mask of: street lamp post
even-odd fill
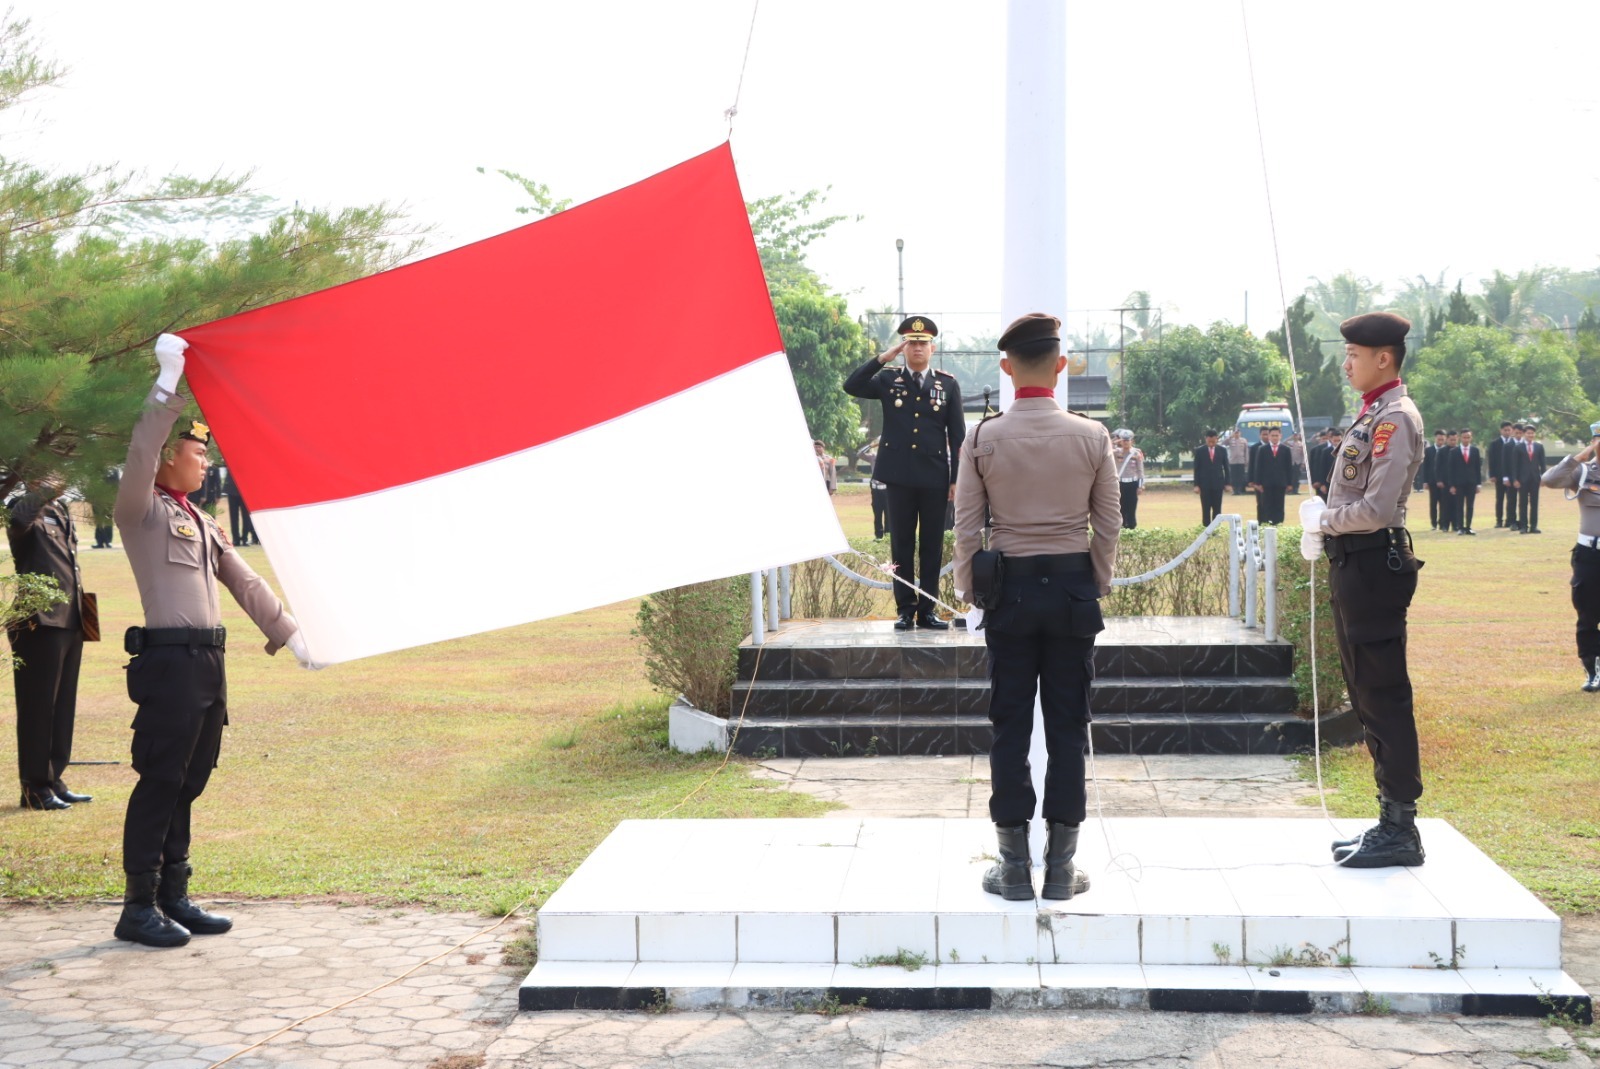
[[[903,319],[905,315],[903,257],[904,240],[897,238],[895,243],[897,251],[898,267],[898,314]]]

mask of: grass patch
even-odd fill
[[[541,904],[621,819],[661,817],[716,769],[721,757],[677,754],[667,749],[667,700],[650,692],[632,630],[637,601],[305,673],[285,654],[270,659],[260,652],[264,640],[228,597],[222,598],[231,640],[228,660],[230,715],[219,766],[195,808],[194,889],[207,897],[309,897],[475,910],[499,916],[530,898]],[[66,781],[96,798],[67,812],[46,814],[0,807],[0,898],[32,900],[121,897],[121,821],[136,777],[127,763],[133,707],[125,692],[120,632],[139,620],[137,594],[123,553],[82,551],[85,588],[99,593],[106,641],[85,647],[74,757],[119,764],[75,766]],[[749,777],[750,762],[737,758],[674,817],[793,817],[822,813],[831,806]],[[15,767],[15,735],[0,731],[0,767]],[[264,551],[249,547],[246,560],[271,579]]]
[[[904,948],[898,948],[893,954],[866,956],[852,963],[857,968],[876,967],[898,967],[914,973],[931,961],[926,953],[909,951]]]

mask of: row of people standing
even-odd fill
[[[1435,430],[1433,443],[1426,447],[1423,465],[1418,477],[1428,491],[1430,522],[1433,529],[1470,536],[1476,533],[1473,527],[1476,497],[1485,479],[1484,453],[1474,442],[1472,429]],[[1541,533],[1538,527],[1539,491],[1546,466],[1545,446],[1537,441],[1537,429],[1532,425],[1507,422],[1502,425],[1502,434],[1490,442],[1488,450],[1488,477],[1495,487],[1496,528],[1513,529],[1525,534]]]

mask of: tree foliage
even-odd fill
[[[1290,357],[1290,343],[1293,348],[1293,363],[1297,371],[1301,407],[1305,414],[1339,420],[1346,408],[1345,384],[1339,367],[1340,359],[1324,354],[1324,344],[1310,335],[1307,329],[1315,317],[1314,311],[1308,307],[1308,298],[1303,294],[1289,308],[1285,323],[1279,330],[1266,332],[1266,340],[1274,345],[1287,362]]]
[[[1481,432],[1498,426],[1501,419],[1532,418],[1538,420],[1544,433],[1562,437],[1587,436],[1587,427],[1597,409],[1584,395],[1578,375],[1575,345],[1559,331],[1542,332],[1520,345],[1510,332],[1494,326],[1471,326],[1448,324],[1434,343],[1407,357],[1403,375],[1428,427],[1472,428]]]
[[[126,440],[155,370],[148,349],[156,335],[334,285],[391,265],[412,249],[411,236],[396,234],[397,215],[384,205],[339,211],[295,210],[241,235],[215,241],[204,236],[222,224],[259,223],[263,201],[249,192],[246,176],[168,177],[152,182],[104,167],[81,174],[53,174],[16,159],[0,158],[0,412],[0,499],[22,482],[59,477],[100,505],[111,489],[102,477],[106,468],[123,460]],[[0,110],[54,81],[57,69],[39,59],[24,21],[0,26]]]
[[[1115,420],[1135,430],[1148,454],[1157,455],[1192,449],[1202,442],[1204,429],[1233,423],[1242,404],[1285,399],[1290,386],[1289,364],[1273,345],[1254,337],[1244,328],[1218,322],[1203,330],[1194,326],[1167,327],[1160,341],[1135,343],[1128,346],[1123,364],[1127,409],[1121,409],[1121,391],[1113,390],[1111,401]]]

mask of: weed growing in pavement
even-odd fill
[[[931,962],[926,953],[909,951],[904,948],[898,948],[894,954],[888,955],[865,956],[852,963],[857,968],[876,967],[899,967],[913,973]]]
[[[670,1012],[674,1007],[671,999],[664,989],[656,988],[652,990],[652,1000],[643,1007],[646,1012],[653,1015],[660,1015]]]
[[[831,993],[816,1001],[799,1000],[793,1005],[796,1013],[811,1013],[829,1018],[865,1011],[867,1007],[867,996],[862,996],[853,1003],[842,1003],[837,995]]]
[[[516,969],[532,969],[538,960],[538,951],[535,930],[530,926],[504,945],[501,950],[503,966]]]
[[[1361,1000],[1357,1007],[1356,1013],[1369,1016],[1388,1016],[1394,1014],[1394,1007],[1390,999],[1382,995],[1375,995],[1371,992],[1363,992]]]
[[[1219,965],[1226,965],[1230,963],[1232,954],[1230,945],[1214,942],[1212,945],[1212,951]]]

